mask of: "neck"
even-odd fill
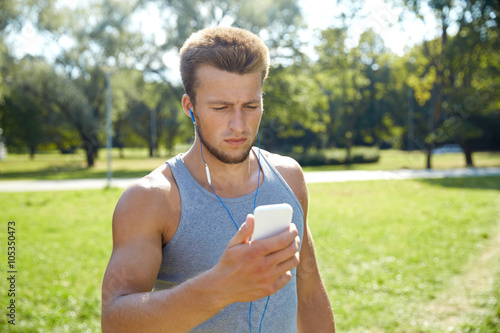
[[[256,190],[257,184],[257,177],[259,173],[259,162],[252,150],[249,152],[249,156],[242,162],[237,164],[230,164],[222,162],[214,156],[203,146],[203,156],[209,168],[212,186],[214,191],[219,195],[227,198],[243,196]],[[204,164],[201,154],[199,141],[196,141],[193,145],[183,157],[184,162],[195,179],[204,187],[208,190],[212,191],[208,182]],[[263,179],[263,174],[261,173],[260,185]]]

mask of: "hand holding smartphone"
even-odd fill
[[[254,229],[251,240],[260,240],[274,236],[286,230],[292,221],[293,209],[289,204],[284,203],[282,204],[278,204],[258,206],[254,212]]]

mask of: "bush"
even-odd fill
[[[301,166],[311,166],[334,165],[346,164],[346,149],[333,149],[321,150],[311,149],[300,152],[298,149],[294,149],[289,155],[298,161]],[[374,163],[379,161],[380,155],[378,148],[365,147],[354,147],[351,152],[351,164]]]

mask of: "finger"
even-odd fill
[[[299,252],[299,248],[300,242],[299,237],[297,236],[292,243],[291,243],[285,248],[270,254],[266,257],[266,260],[273,263],[277,266],[295,256],[298,256]]]
[[[295,268],[299,265],[300,261],[300,256],[299,252],[297,252],[292,256],[284,261],[279,263],[276,267],[277,272],[284,272],[289,271]]]
[[[265,239],[256,241],[254,242],[259,242],[256,245],[260,247],[263,254],[266,255],[279,251],[287,247],[293,242],[295,242],[295,238],[298,237],[298,232],[296,226],[292,223],[286,230],[279,234],[275,236]]]
[[[254,217],[252,214],[248,214],[246,220],[241,226],[236,234],[229,242],[227,247],[229,248],[239,244],[246,243],[248,243],[253,232],[254,226]]]
[[[284,287],[287,283],[291,281],[292,277],[292,275],[290,271],[286,271],[286,272],[279,276],[276,281],[275,280],[274,287],[276,288],[276,292],[277,291]]]

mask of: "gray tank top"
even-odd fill
[[[214,194],[203,187],[194,179],[179,155],[167,161],[171,169],[179,190],[181,201],[181,216],[178,228],[172,239],[162,250],[162,263],[153,290],[158,290],[171,288],[215,266],[228,243],[237,231],[227,212]],[[297,332],[297,293],[296,268],[292,272],[292,280],[280,290],[271,296],[262,324],[262,332]],[[303,232],[303,210],[297,198],[273,165],[261,153],[261,166],[264,176],[264,180],[259,188],[256,202],[256,206],[267,204],[288,203],[294,208],[292,221],[297,227],[301,240]],[[195,328],[190,332],[249,332],[249,303],[235,303],[226,307],[213,317]],[[239,227],[245,221],[247,214],[253,213],[255,191],[247,195],[237,198],[221,198]],[[252,307],[252,331],[258,332],[267,297],[253,302]],[[258,157],[258,150],[254,148],[254,152]]]

